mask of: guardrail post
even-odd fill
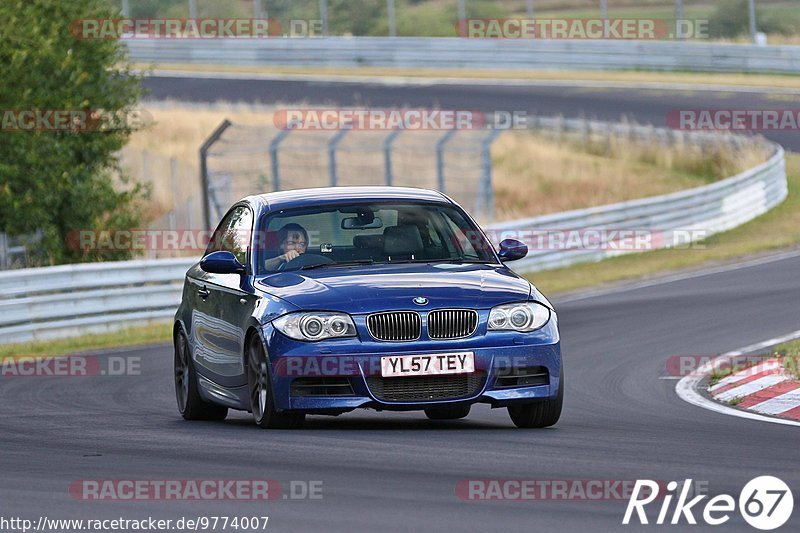
[[[322,24],[322,30],[323,36],[327,37],[329,32],[328,19],[327,0],[319,0],[319,7],[320,17]]]
[[[7,234],[0,232],[0,270],[4,270],[8,269],[8,238]]]
[[[386,185],[391,186],[393,185],[392,157],[392,146],[397,137],[399,136],[402,130],[398,129],[391,132],[384,140],[383,145],[384,157],[385,177]]]
[[[172,204],[173,210],[177,202],[177,198],[179,193],[178,178],[178,160],[174,157],[170,157],[170,178],[171,188]]]
[[[445,192],[445,175],[444,152],[445,146],[456,133],[456,129],[450,129],[436,142],[437,183],[437,187],[440,192]]]
[[[502,130],[496,129],[490,132],[484,139],[481,144],[482,173],[478,203],[482,207],[477,210],[489,220],[493,220],[494,216],[494,195],[492,179],[492,170],[491,147],[494,141],[502,132]]]
[[[328,148],[329,166],[330,182],[330,186],[337,186],[338,182],[336,156],[336,149],[348,132],[350,130],[342,129],[329,141]]]
[[[280,191],[280,175],[279,171],[278,148],[280,143],[290,134],[291,130],[287,129],[280,132],[276,135],[270,143],[269,147],[271,170],[272,174],[273,188],[274,191]]]
[[[389,31],[389,37],[396,37],[397,33],[396,25],[395,6],[395,0],[387,0],[387,11]]]
[[[232,123],[226,118],[212,133],[206,140],[201,147],[199,152],[200,156],[200,168],[203,203],[203,218],[206,230],[212,229],[212,223],[210,218],[209,189],[209,185],[207,161],[208,152],[212,146],[216,143],[225,131]]]

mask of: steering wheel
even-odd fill
[[[276,270],[279,271],[298,269],[307,266],[322,264],[331,264],[336,262],[328,257],[322,255],[309,253],[304,253],[287,262],[281,263]]]

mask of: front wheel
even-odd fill
[[[229,408],[206,402],[200,396],[197,383],[197,377],[195,372],[186,337],[183,331],[179,331],[175,339],[174,368],[174,377],[177,403],[180,412],[185,420],[225,420]]]
[[[542,428],[554,425],[559,419],[562,411],[564,383],[564,372],[562,367],[560,372],[559,383],[559,390],[556,398],[528,404],[508,406],[508,411],[512,422],[519,428]]]
[[[267,363],[267,358],[258,335],[253,335],[248,346],[248,354],[247,375],[251,410],[255,423],[262,428],[268,429],[291,429],[300,428],[303,424],[305,416],[303,413],[278,412],[275,406],[274,398],[272,393],[271,380]]]

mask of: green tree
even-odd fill
[[[114,39],[86,39],[79,34],[80,20],[116,17],[119,13],[102,0],[1,0],[0,5],[0,62],[3,66],[3,82],[0,86],[0,110],[4,118],[0,132],[0,231],[15,235],[41,230],[43,235],[40,251],[48,263],[58,263],[119,258],[130,254],[85,254],[69,245],[68,238],[77,230],[123,229],[138,226],[143,222],[140,203],[145,191],[127,182],[120,169],[116,155],[137,126],[134,111],[141,93],[141,79],[131,71],[124,46]],[[54,131],[46,126],[35,131],[15,129],[11,119],[28,110],[65,110],[89,113],[96,118],[93,127],[71,131]]]

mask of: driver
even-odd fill
[[[285,225],[278,230],[278,235],[279,247],[282,254],[270,259],[265,260],[265,268],[268,270],[276,270],[281,264],[286,263],[298,257],[302,254],[306,252],[308,244],[308,233],[301,225],[294,223],[290,223]]]

